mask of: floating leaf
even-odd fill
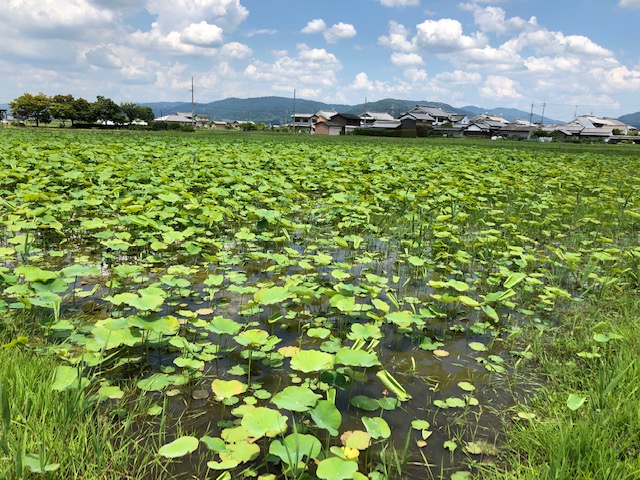
[[[246,392],[248,385],[237,380],[232,380],[228,381],[219,379],[212,380],[211,388],[218,401]]]
[[[292,411],[303,412],[307,411],[314,407],[321,396],[315,393],[307,387],[303,386],[290,386],[273,396],[271,401],[280,408]]]
[[[338,428],[340,427],[342,420],[342,415],[334,403],[327,400],[319,400],[315,407],[309,411],[311,418],[315,423],[317,427],[327,430],[332,436],[338,435]]]
[[[168,458],[177,458],[194,452],[198,447],[199,442],[197,438],[190,436],[183,436],[161,447],[158,452],[159,455]]]
[[[345,459],[338,457],[330,457],[321,461],[318,465],[316,473],[317,477],[323,480],[344,480],[353,479],[354,475],[358,469],[358,464],[354,461]]]
[[[252,435],[256,437],[260,437],[264,436],[273,437],[279,434],[284,433],[287,429],[287,418],[275,410],[265,407],[256,407],[245,415],[243,417],[240,424]]]
[[[382,438],[383,439],[389,438],[391,434],[391,430],[387,422],[381,417],[374,417],[372,418],[364,416],[362,417],[362,421],[365,426],[367,431],[371,437],[371,438],[376,439]]]
[[[269,454],[277,456],[284,463],[291,466],[296,466],[306,458],[315,459],[322,450],[322,445],[318,439],[311,435],[298,433],[294,433],[285,437],[284,441],[274,440],[269,447]]]
[[[469,342],[468,344],[469,348],[475,351],[486,351],[488,350],[487,346],[482,343],[478,342]]]
[[[301,350],[291,357],[291,368],[305,373],[316,372],[323,370],[330,369],[333,367],[334,358],[332,354],[314,350]]]
[[[275,287],[265,288],[261,289],[254,293],[254,301],[261,305],[272,305],[276,304],[281,303],[290,298],[292,295],[287,288],[279,286],[273,286]]]

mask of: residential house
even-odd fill
[[[292,120],[289,126],[297,130],[305,130],[310,132],[312,130],[314,121],[314,114],[302,113],[297,113],[291,116]]]
[[[361,123],[362,127],[368,127],[379,121],[393,121],[394,117],[390,114],[385,112],[366,112],[359,116]]]
[[[448,123],[452,124],[464,117],[464,115],[457,114],[445,111],[439,107],[435,106],[416,105],[414,108],[405,113],[400,116],[400,120],[404,117],[411,117],[416,120],[418,127],[428,127],[442,125]]]
[[[316,123],[315,124],[328,121],[339,112],[331,110],[320,110],[314,114],[313,123]]]

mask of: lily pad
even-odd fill
[[[184,456],[193,452],[198,448],[199,441],[197,438],[190,436],[184,436],[164,445],[159,449],[158,454],[166,458],[176,458]]]

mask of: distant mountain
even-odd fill
[[[474,115],[485,114],[496,115],[504,118],[509,121],[519,120],[517,119],[525,120],[529,120],[530,113],[519,109],[507,108],[498,107],[498,108],[489,109],[473,106],[460,107]],[[545,124],[564,124],[566,122],[550,118],[545,116],[544,121]],[[531,121],[535,123],[539,123],[543,120],[541,116],[534,113],[531,118]]]
[[[627,114],[622,116],[617,119],[623,122],[628,125],[631,125],[639,129],[640,129],[640,112],[635,112],[637,113]]]
[[[331,110],[359,115],[366,111],[379,112],[386,112],[396,116],[411,109],[417,105],[429,105],[438,106],[445,110],[470,115],[465,111],[442,102],[387,99],[355,105],[333,104],[301,99],[295,99],[295,106],[292,98],[269,96],[243,99],[233,97],[208,103],[196,103],[194,109],[196,113],[208,115],[211,120],[248,120],[270,124],[284,124],[289,122],[294,109],[296,113],[315,113],[321,110]],[[157,117],[178,112],[191,112],[191,103],[182,102],[154,102],[140,104],[151,108]]]

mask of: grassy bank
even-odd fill
[[[636,291],[582,304],[563,316],[559,324],[537,341],[536,349],[541,371],[546,378],[545,385],[526,406],[520,405],[513,411],[527,413],[518,417],[507,432],[508,444],[503,456],[503,468],[499,471],[493,468],[484,471],[484,478],[525,479],[578,479],[619,480],[640,478],[640,348],[638,341],[640,330],[640,299]]]
[[[52,389],[58,360],[54,354],[32,348],[19,343],[12,347],[5,334],[0,334],[0,479],[45,478],[125,479],[142,478],[153,464],[155,454],[142,445],[142,439],[149,438],[144,426],[137,425],[137,420],[144,408],[145,401],[133,403],[130,409],[112,408],[107,400],[99,401],[99,396],[74,389],[59,392]]]

